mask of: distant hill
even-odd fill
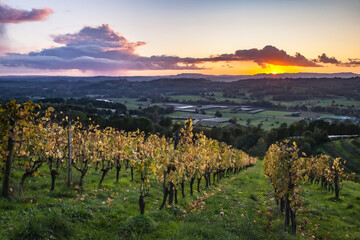
[[[274,78],[280,79],[281,78],[349,78],[356,77],[360,76],[360,74],[357,74],[349,72],[346,72],[342,73],[292,73],[272,74],[268,74],[262,73],[264,74],[246,75],[209,75],[185,73],[176,75],[174,76],[169,76],[168,78],[172,77],[177,78],[202,78],[207,79],[213,81],[230,82],[233,81],[251,79]]]
[[[251,75],[208,75],[196,73],[183,73],[175,75],[149,76],[104,76],[82,77],[60,76],[31,76],[33,75],[25,76],[0,76],[0,81],[7,80],[17,81],[22,80],[33,80],[35,79],[39,81],[56,81],[61,79],[72,80],[84,80],[96,82],[97,81],[125,79],[129,81],[150,81],[162,79],[181,79],[185,78],[192,79],[206,79],[212,81],[225,82],[229,82],[241,80],[255,79],[272,78],[280,79],[287,78],[345,78],[360,77],[360,74],[357,74],[349,72],[345,72],[341,73],[293,73],[271,74],[264,74],[266,73]]]
[[[360,94],[356,89],[360,89],[360,76],[356,77],[338,78],[337,75],[329,75],[333,77],[311,78],[280,78],[279,76],[265,75],[256,75],[264,77],[256,79],[242,79],[238,76],[215,76],[195,74],[196,75],[187,75],[183,74],[179,76],[161,77],[142,77],[142,81],[134,77],[110,77],[106,76],[86,77],[44,76],[18,76],[0,77],[0,98],[4,99],[17,98],[27,98],[34,99],[38,98],[61,97],[67,98],[72,97],[76,98],[86,96],[108,98],[131,97],[129,98],[148,97],[154,99],[160,100],[162,96],[177,95],[197,95],[208,93],[220,92],[228,96],[236,95],[240,89],[252,98],[248,100],[259,101],[264,100],[265,97],[270,97],[274,100],[279,101],[289,101],[310,99],[316,96],[316,98],[334,98],[335,96],[343,98],[360,100]]]

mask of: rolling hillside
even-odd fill
[[[334,157],[339,157],[346,161],[345,166],[345,170],[348,172],[355,172],[356,174],[360,174],[360,138],[356,138],[358,139],[348,139],[338,140],[330,142],[328,142],[319,146],[315,149],[315,153],[322,153],[330,155]]]

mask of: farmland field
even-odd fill
[[[145,108],[152,105],[150,101],[139,101],[139,98],[111,98],[110,100],[124,104],[129,110],[135,110],[141,107]]]
[[[302,112],[300,117],[284,116],[293,113],[288,111],[268,110],[256,114],[252,114],[244,112],[234,112],[231,105],[229,109],[215,109],[205,110],[206,115],[213,116],[218,110],[222,115],[222,117],[229,118],[236,118],[238,124],[245,126],[249,125],[252,126],[256,126],[260,125],[264,130],[267,130],[281,126],[281,124],[285,123],[288,125],[306,118],[314,119],[319,118],[339,118],[332,114],[323,113],[307,112]],[[175,112],[166,116],[173,117],[179,116],[187,114],[183,112]],[[237,99],[230,99],[241,103],[241,100]],[[219,99],[227,100],[223,98]]]

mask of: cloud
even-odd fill
[[[262,67],[266,67],[266,64],[269,64],[285,66],[292,66],[313,67],[317,67],[321,66],[312,61],[307,59],[302,55],[300,53],[296,53],[294,57],[288,54],[283,50],[279,50],[279,49],[271,45],[267,45],[262,49],[255,49],[257,48],[242,50],[238,50],[233,54],[224,54],[208,58],[198,59],[205,62],[208,61],[212,62],[225,61],[251,61],[256,63]]]
[[[317,60],[309,60],[298,52],[293,56],[289,54],[285,51],[269,45],[261,49],[246,49],[238,50],[230,54],[224,54],[212,56],[205,58],[183,57],[163,55],[146,57],[136,53],[137,48],[147,44],[144,42],[131,42],[122,35],[111,29],[108,25],[105,24],[100,26],[94,27],[87,26],[76,33],[57,35],[52,36],[54,42],[63,45],[58,47],[49,48],[38,51],[29,52],[28,54],[8,53],[4,56],[0,57],[0,65],[7,67],[24,67],[34,69],[63,70],[70,69],[74,69],[82,71],[90,71],[106,73],[124,70],[182,70],[205,69],[199,65],[209,62],[238,62],[249,61],[257,63],[260,67],[265,67],[269,64],[285,66],[316,67],[322,67],[321,63],[336,63],[337,59],[327,57],[326,54],[319,56]],[[351,65],[359,64],[359,59],[351,59]]]
[[[98,27],[84,27],[80,32],[72,34],[57,35],[53,37],[54,42],[65,45],[64,46],[46,49],[40,51],[36,51],[25,54],[9,53],[5,56],[0,58],[0,64],[7,67],[18,67],[23,66],[28,68],[45,69],[77,69],[83,71],[91,70],[96,71],[139,70],[176,69],[200,69],[192,64],[179,64],[179,58],[167,56],[153,57],[142,57],[135,53],[136,48],[145,44],[145,42],[130,42],[122,35],[114,31],[107,25],[102,25]]]
[[[113,48],[124,52],[133,53],[137,47],[141,46],[145,44],[145,42],[138,42],[134,43],[130,42],[125,38],[119,34],[113,31],[107,24],[103,24],[103,25],[96,28],[90,27],[84,27],[79,33],[54,36],[53,39],[55,43],[63,44],[69,46],[91,46],[96,45],[105,48]]]
[[[0,24],[0,37],[4,35],[5,33],[5,26],[2,24]]]
[[[16,9],[9,6],[5,4],[0,1],[0,55],[3,55],[8,49],[6,42],[6,24],[15,23],[29,22],[36,21],[40,21],[46,19],[49,15],[53,13],[53,10],[49,8],[37,9],[33,9],[30,11]]]
[[[0,24],[0,56],[4,54],[8,49],[6,46],[6,30],[4,24]]]
[[[348,64],[351,65],[360,65],[360,58],[355,58],[353,59],[349,58],[348,60],[350,61],[346,63]]]
[[[336,59],[335,57],[330,57],[332,58],[328,57],[324,52],[322,55],[319,55],[317,60],[315,61],[322,63],[340,64],[341,62]]]
[[[345,67],[357,67],[359,64],[360,66],[360,59],[358,58],[349,58],[347,62],[342,62],[338,60],[334,57],[328,57],[324,52],[323,54],[318,56],[318,58],[314,60],[315,62],[329,64],[334,64],[338,66]]]
[[[1,2],[0,3],[0,23],[19,23],[23,22],[40,21],[46,19],[49,15],[53,13],[53,10],[49,8],[37,9],[33,9],[30,11],[22,10],[13,8]]]
[[[292,66],[313,67],[318,67],[319,65],[307,59],[302,55],[300,53],[296,53],[295,56],[291,56],[284,51],[285,50],[280,50],[273,46],[268,45],[261,49],[239,50],[235,52],[236,57],[242,60],[251,60],[264,67],[267,64],[279,65],[284,66]]]

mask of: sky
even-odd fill
[[[220,0],[78,0],[74,1],[66,0],[0,0],[0,75],[69,75],[78,76],[107,75],[164,75],[184,73],[223,74],[236,75],[266,73],[286,73],[305,72],[326,73],[349,72],[360,73],[360,0]]]

